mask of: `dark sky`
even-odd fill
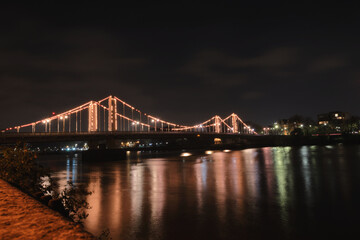
[[[0,12],[0,88],[1,128],[34,121],[48,116],[53,112],[60,112],[92,100],[99,100],[111,94],[117,96],[143,111],[172,122],[188,124],[196,124],[216,114],[226,116],[234,112],[244,119],[268,125],[277,119],[289,117],[295,113],[315,118],[317,113],[340,110],[359,116],[360,84],[360,21],[355,7],[338,5],[323,7],[293,5],[283,6],[276,5],[246,6],[204,5],[200,6],[140,4],[136,7],[90,5],[86,2],[76,5],[50,5],[45,1],[40,4],[2,6]]]

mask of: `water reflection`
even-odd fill
[[[55,170],[54,177],[59,183],[62,189],[68,181],[84,184],[94,193],[87,198],[92,207],[85,222],[86,229],[95,234],[99,234],[103,229],[109,228],[113,239],[258,239],[268,237],[305,239],[358,232],[357,228],[359,211],[358,202],[360,194],[359,167],[360,147],[328,146],[320,147],[304,146],[302,147],[281,147],[243,150],[239,151],[213,152],[209,154],[182,157],[175,153],[173,157],[153,158],[144,158],[139,154],[128,153],[128,161],[101,161],[97,163],[86,163],[77,157],[56,158],[48,157],[42,161]]]

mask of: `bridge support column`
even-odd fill
[[[220,133],[221,131],[221,121],[219,116],[215,116],[215,131],[216,133]]]
[[[237,117],[235,113],[233,113],[231,117],[232,125],[232,131],[233,133],[237,133],[238,131]]]
[[[108,131],[117,131],[117,102],[115,98],[111,96],[110,96],[108,100],[109,111],[108,116]]]
[[[35,124],[33,122],[32,127],[32,133],[35,133]]]
[[[97,104],[93,101],[92,101],[89,106],[88,111],[89,109],[88,120],[88,131],[90,132],[94,132],[98,130],[98,117]]]

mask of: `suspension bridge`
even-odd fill
[[[252,136],[257,134],[254,130],[243,121],[237,114],[233,113],[223,119],[217,115],[203,122],[192,125],[185,125],[167,121],[150,114],[143,112],[124,101],[114,96],[109,96],[98,101],[90,101],[69,110],[57,114],[54,112],[48,117],[29,123],[14,126],[1,130],[0,139],[0,143],[13,143],[17,141],[32,143],[83,141],[87,141],[92,148],[97,149],[101,145],[105,145],[106,149],[118,148],[123,143],[118,140],[164,140],[164,142],[176,142],[175,145],[188,146],[208,146],[219,140],[230,143],[237,143],[241,142],[241,138]]]
[[[56,134],[63,133],[80,133],[113,132],[125,133],[132,132],[149,132],[153,133],[170,132],[191,132],[214,133],[251,134],[257,133],[241,119],[237,114],[233,113],[223,119],[217,115],[203,122],[190,126],[178,124],[164,120],[143,112],[122,100],[114,96],[109,96],[99,101],[90,101],[81,105],[61,113],[57,114],[53,112],[52,116],[33,122],[25,124],[10,127],[2,130],[1,133],[52,133]]]

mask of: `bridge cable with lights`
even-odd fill
[[[64,133],[119,132],[196,132],[246,134],[258,134],[245,123],[237,114],[233,113],[228,116],[224,119],[217,115],[201,123],[192,126],[182,125],[175,123],[169,122],[149,114],[143,112],[120,99],[114,96],[109,96],[99,101],[90,101],[79,106],[59,114],[53,113],[52,116],[34,122],[7,128],[1,131],[4,133],[18,133],[27,132],[36,133],[40,132],[45,133]]]

